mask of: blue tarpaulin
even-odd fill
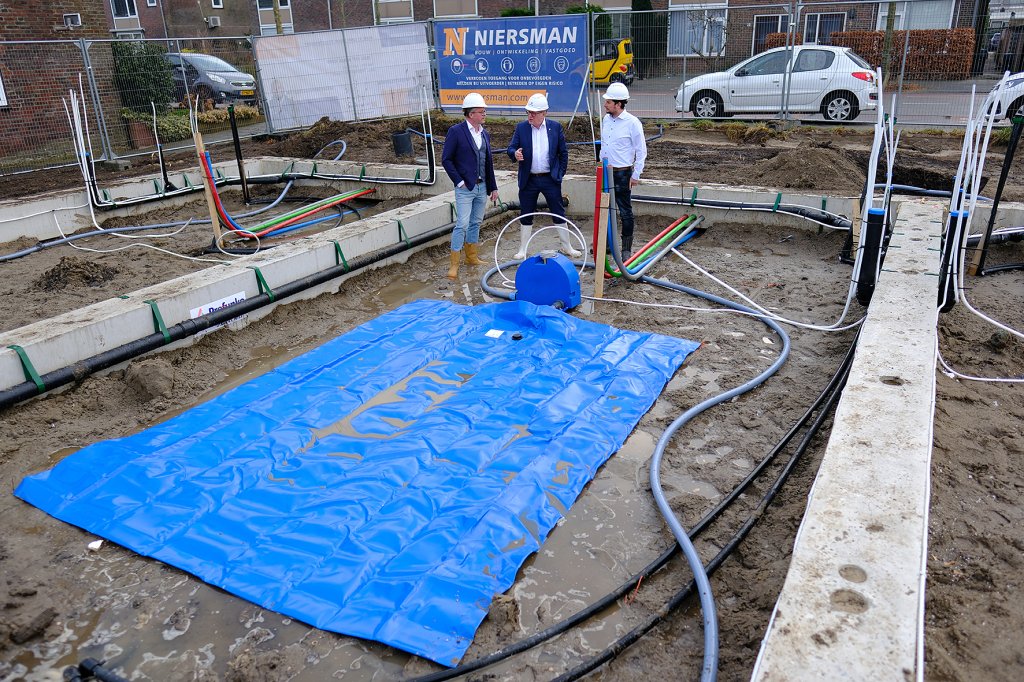
[[[510,587],[521,564],[538,548],[600,466],[623,442],[696,343],[676,338],[619,330],[522,301],[471,307],[439,301],[415,301],[380,317],[208,402],[133,436],[94,444],[64,459],[53,469],[24,479],[14,494],[54,516],[138,552],[162,560],[245,599],[326,630],[376,640],[450,666],[460,661],[494,596]]]

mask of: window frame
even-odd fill
[[[211,0],[211,8],[214,9],[223,9],[224,5],[222,0]]]
[[[783,21],[790,15],[784,14],[762,14],[753,16],[751,24],[751,42],[750,55],[754,56],[760,53],[756,51],[757,43],[757,26],[759,18],[769,18],[774,17],[776,20],[776,31],[770,31],[766,36],[771,33],[782,33],[781,29]]]
[[[705,30],[702,37],[702,49],[707,50],[705,55],[695,52],[686,51],[679,53],[671,52],[671,35],[667,36],[666,57],[694,57],[719,56],[724,54],[727,40],[726,31],[728,20],[728,3],[702,4],[695,4],[691,2],[682,2],[675,4],[670,0],[668,10],[669,22],[672,23],[672,13],[679,12],[686,14],[693,12],[702,12],[707,22],[709,12],[722,12],[721,17],[711,17],[720,23],[722,39],[720,50],[712,52],[710,44],[711,32]]]
[[[258,11],[273,11],[273,0],[266,0],[270,5],[266,7],[260,7],[261,0],[256,0],[257,8]],[[290,8],[290,0],[279,0],[279,8],[282,9]]]
[[[130,5],[130,9],[128,14],[122,15],[117,14],[116,6],[117,0],[110,0],[110,6],[113,19],[125,19],[138,18],[138,8],[135,0],[119,0],[125,4],[126,8]]]
[[[842,17],[840,32],[845,31],[846,22],[848,18],[846,12],[818,12],[805,15],[804,29],[802,34],[803,44],[828,45],[832,43],[822,43],[820,33],[821,18],[824,16],[838,16]],[[816,20],[814,41],[808,41],[807,33],[812,17]]]
[[[432,0],[432,10],[434,19],[444,19],[467,18],[471,18],[480,17],[479,8],[480,0],[473,0],[474,10],[472,14],[457,14],[459,15],[438,14],[437,9],[437,4],[436,0]]]
[[[260,23],[260,36],[271,36],[278,35],[277,30],[276,23],[264,24]],[[282,21],[282,35],[294,34],[294,23],[291,21],[288,22]]]
[[[7,98],[3,81],[3,76],[0,72],[0,106],[5,107],[10,105]]]

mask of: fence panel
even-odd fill
[[[310,125],[323,117],[344,121],[362,120],[419,113],[431,104],[431,72],[428,58],[427,25],[415,23],[256,38],[255,51],[259,65],[260,79],[266,93],[270,125],[274,131],[289,130]]]
[[[72,41],[0,42],[0,71],[7,105],[0,107],[0,174],[9,174],[76,163],[70,128],[62,100],[66,100],[70,89],[78,90],[80,75],[86,90],[86,104],[90,112],[94,112],[93,100],[89,94],[82,44]]]
[[[161,143],[169,149],[185,148],[193,145],[188,118],[189,100],[196,107],[200,131],[209,144],[229,138],[228,104],[234,106],[241,136],[250,136],[267,132],[261,91],[256,80],[256,66],[248,38],[218,38],[129,41],[92,41],[88,47],[88,56],[102,108],[98,123],[106,133],[109,147],[107,156],[129,156],[150,153],[155,147],[154,108],[156,112],[156,129]]]

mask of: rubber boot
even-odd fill
[[[632,254],[632,249],[633,235],[623,236],[621,240],[621,256],[624,263]]]
[[[563,226],[559,231],[559,238],[562,252],[571,258],[576,259],[582,257],[582,253],[579,251],[574,249],[570,240],[570,235],[566,227]]]
[[[514,256],[514,259],[519,260],[525,259],[527,255],[527,246],[532,233],[532,225],[520,225],[520,247]]]
[[[458,278],[458,274],[461,254],[461,251],[450,251],[450,267],[447,276],[450,279],[454,280]]]
[[[484,265],[485,263],[479,259],[477,250],[478,244],[476,243],[466,243],[464,248],[465,248],[466,257],[465,261],[467,265],[474,266]]]

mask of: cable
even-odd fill
[[[770,319],[801,328],[819,331],[844,331],[862,324],[866,316],[852,323],[844,326],[840,326],[847,315],[856,285],[856,281],[852,280],[842,313],[837,321],[831,325],[826,326],[797,322],[772,313],[703,268],[676,249],[672,249],[674,253],[681,259],[701,274],[710,279],[741,299]]]

